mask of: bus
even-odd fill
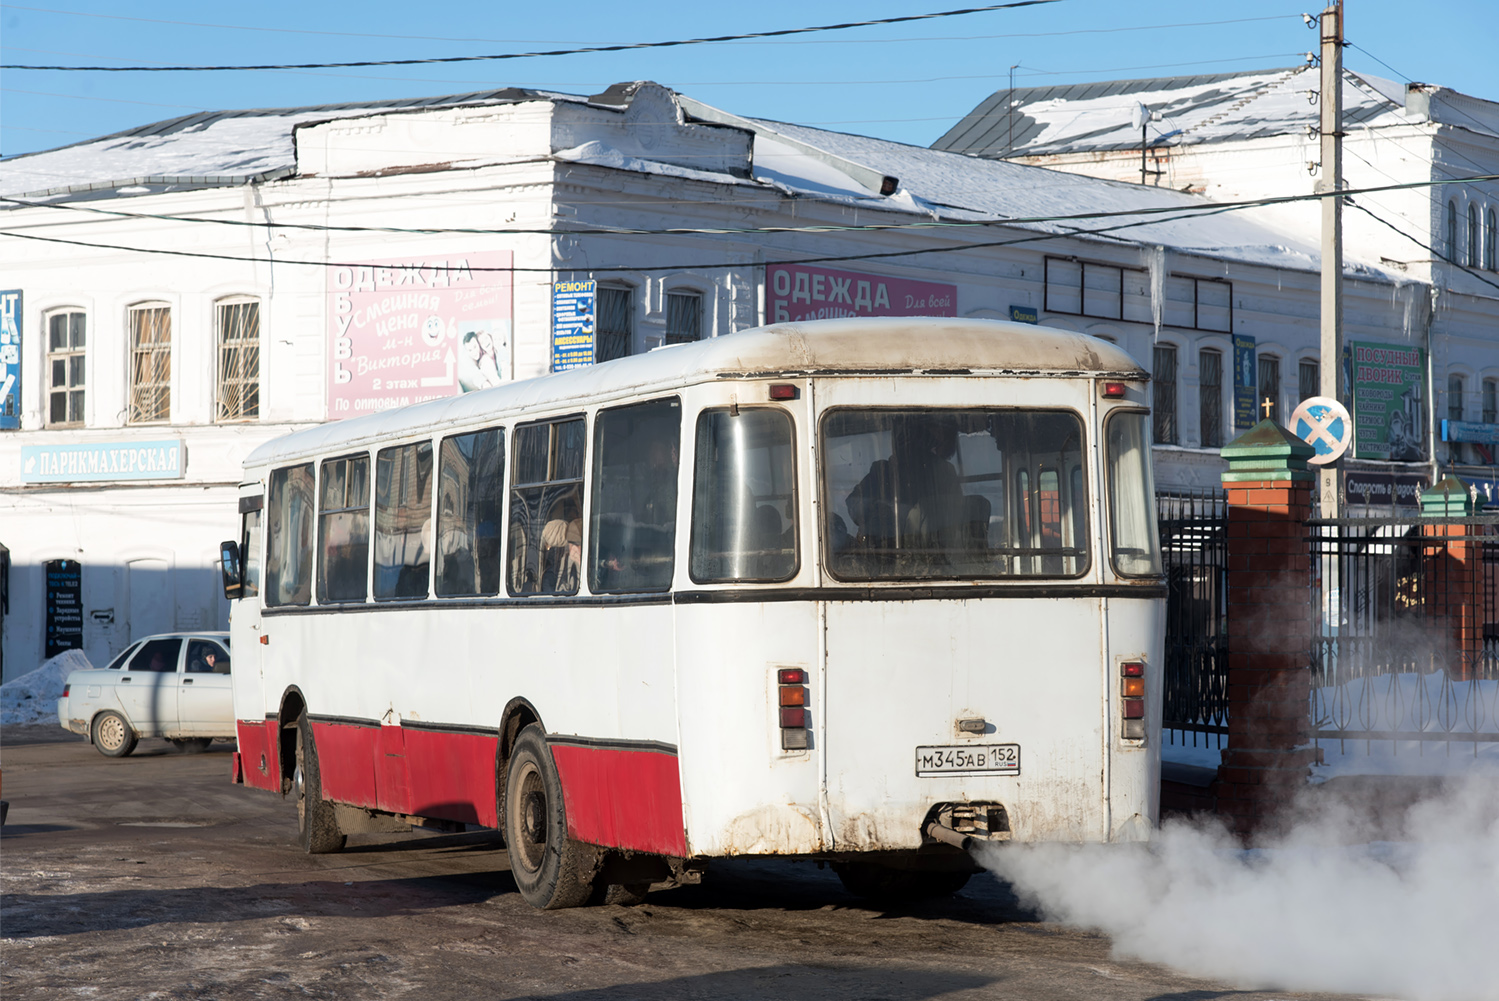
[[[1148,840],[1157,818],[1165,588],[1155,522],[1147,373],[1116,345],[1083,334],[985,319],[884,318],[782,323],[299,431],[262,445],[246,458],[239,539],[222,545],[235,651],[236,782],[294,799],[303,850],[340,851],[348,835],[409,825],[500,830],[520,895],[539,909],[640,900],[651,886],[697,881],[711,859],[766,855],[828,862],[854,893],[892,897],[952,893],[977,869],[972,848],[1011,841],[1122,842]]]

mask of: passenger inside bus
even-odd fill
[[[870,551],[925,551],[937,557],[959,546],[965,524],[973,520],[956,471],[951,461],[957,450],[958,429],[955,417],[938,414],[909,414],[896,417],[891,432],[891,455],[874,461],[865,476],[848,495],[845,507],[858,528],[856,543]]]
[[[545,524],[541,537],[541,555],[542,571],[539,590],[544,593],[572,593],[577,590],[581,560],[582,519],[576,495],[571,493],[553,507],[553,517]]]

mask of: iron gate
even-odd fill
[[[1195,746],[1198,733],[1221,748],[1228,729],[1228,661],[1226,623],[1227,582],[1226,577],[1227,522],[1226,495],[1220,490],[1157,494],[1157,507],[1163,558],[1168,583],[1163,730],[1190,733]]]

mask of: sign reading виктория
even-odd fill
[[[793,264],[766,264],[766,322],[787,322],[827,318],[873,316],[956,316],[956,285],[951,285]]]
[[[180,440],[169,440],[23,446],[21,450],[21,483],[178,479],[184,476],[184,443]]]
[[[1354,454],[1358,458],[1380,459],[1394,461],[1425,461],[1426,453],[1422,389],[1425,379],[1425,357],[1422,348],[1375,342],[1353,342],[1353,389],[1355,424]]]

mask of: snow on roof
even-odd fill
[[[1067,375],[1143,379],[1148,375],[1125,350],[1095,337],[1036,325],[977,319],[882,317],[783,323],[756,328],[474,392],[308,428],[262,444],[244,460],[247,468],[366,444],[392,435],[417,434],[555,407],[578,408],[582,401],[615,399],[719,378],[808,376],[900,371],[950,376],[954,371],[1019,376]]]
[[[1149,124],[1151,145],[1180,145],[1298,133],[1318,120],[1318,107],[1308,96],[1320,88],[1319,69],[1306,66],[1233,73],[1101,82],[995,91],[933,144],[933,148],[988,157],[1045,155],[1056,153],[1140,148],[1140,128],[1132,123],[1133,109],[1138,103],[1161,115],[1161,121]],[[1377,128],[1423,120],[1404,111],[1404,85],[1344,70],[1343,98],[1345,126]]]

